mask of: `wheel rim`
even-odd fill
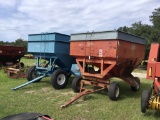
[[[59,76],[57,78],[57,82],[59,85],[63,85],[65,83],[66,79],[65,75],[63,74],[59,74]]]
[[[136,81],[136,86],[135,87],[137,91],[140,87],[140,86]]]
[[[119,96],[119,87],[117,85],[115,94],[116,98]]]

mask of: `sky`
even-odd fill
[[[0,0],[0,41],[7,41],[9,42],[14,41],[19,38],[26,40],[28,40],[28,34],[43,33],[48,32],[58,32],[63,34],[67,34],[69,35],[73,33],[78,33],[92,31],[103,31],[114,30],[124,26],[131,26],[133,23],[141,21],[144,24],[152,24],[149,19],[149,17],[156,8],[160,7],[160,0]]]

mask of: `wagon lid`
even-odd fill
[[[65,34],[63,34],[56,32],[51,32],[53,33],[44,32],[46,33],[32,34],[28,34],[28,39],[29,43],[31,41],[42,41],[40,42],[45,41],[56,41],[69,42],[70,38],[70,36]]]
[[[109,31],[93,32],[81,33],[71,34],[71,40],[69,41],[79,41],[88,40],[86,41],[91,40],[119,40],[117,39],[131,42],[142,44],[146,45],[144,44],[146,44],[146,40],[144,38],[131,34],[116,30],[117,31]]]

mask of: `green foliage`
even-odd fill
[[[154,27],[158,29],[159,31],[160,29],[160,8],[156,9],[153,11],[151,16],[150,17],[150,21],[152,21]]]
[[[123,26],[125,27],[120,27],[118,30],[129,33],[145,38],[147,42],[146,47],[145,58],[143,59],[148,59],[149,52],[150,48],[150,44],[154,42],[160,42],[160,8],[156,9],[155,10],[150,17],[150,21],[154,24],[152,25],[142,24],[141,21],[133,23],[131,26],[132,27]]]
[[[0,45],[5,45],[14,46],[18,46],[25,47],[26,52],[27,50],[27,41],[24,40],[20,38],[16,40],[14,41],[16,42],[7,42],[9,41],[6,42],[0,41]]]

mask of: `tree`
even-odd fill
[[[20,38],[16,40],[14,41],[16,42],[10,42],[6,41],[8,42],[0,41],[0,45],[5,45],[14,46],[18,46],[25,47],[25,52],[27,49],[27,41],[24,40]]]
[[[158,28],[156,29],[160,30],[160,7],[158,8],[153,11],[151,17],[150,15],[150,20],[153,24],[153,27]]]
[[[25,50],[27,50],[27,41],[24,41],[24,40],[20,38],[16,40],[15,39],[14,46],[18,46],[25,47]]]
[[[153,11],[151,16],[150,17],[150,21],[154,24],[152,25],[142,24],[142,22],[141,21],[133,23],[131,26],[132,27],[123,26],[125,27],[120,27],[118,30],[125,32],[127,32],[141,37],[145,38],[147,42],[146,46],[145,59],[149,59],[148,58],[150,48],[150,44],[154,42],[159,42],[160,44],[160,8],[159,8],[157,9],[156,9]]]

